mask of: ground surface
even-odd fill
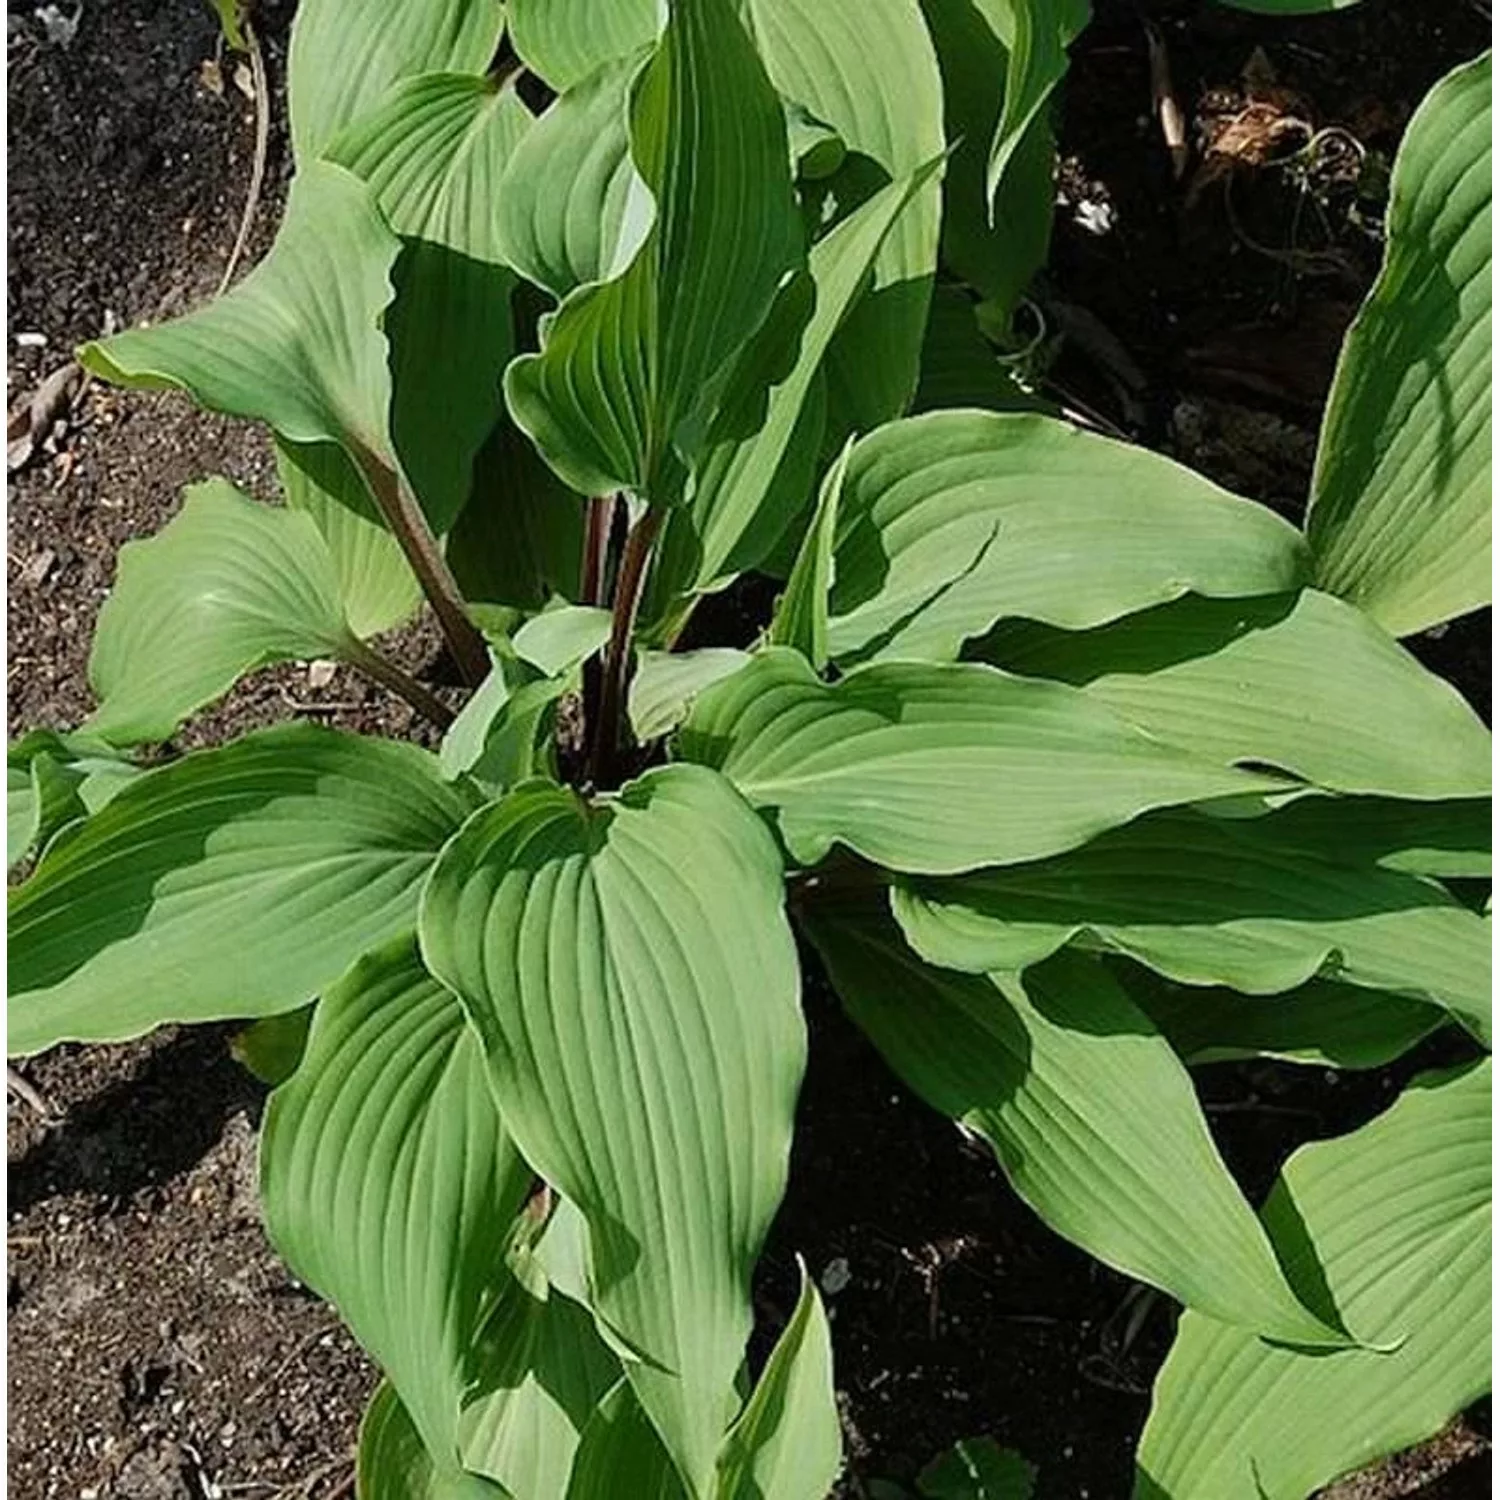
[[[1323,20],[1278,24],[1201,4],[1153,4],[1197,154],[1179,183],[1151,116],[1147,52],[1136,6],[1099,0],[1099,21],[1080,43],[1064,103],[1065,192],[1050,279],[1038,294],[1049,328],[1070,330],[1053,375],[1070,402],[1293,514],[1306,488],[1318,413],[1341,333],[1377,263],[1378,243],[1349,217],[1363,206],[1345,157],[1300,177],[1257,156],[1286,150],[1286,118],[1345,129],[1378,161],[1431,81],[1487,44],[1488,22],[1470,0],[1376,1]],[[18,1500],[346,1496],[356,1423],[374,1376],[329,1311],[294,1283],[265,1244],[254,1203],[254,1139],[264,1093],[229,1057],[227,1032],[210,1029],[115,1048],[63,1049],[27,1068],[62,1118],[46,1126],[12,1107],[9,1124],[10,1492]],[[758,1305],[769,1328],[790,1308],[797,1252],[841,1290],[831,1297],[854,1496],[879,1477],[905,1480],[952,1439],[989,1432],[1039,1465],[1041,1500],[1123,1500],[1152,1373],[1170,1338],[1169,1309],[1044,1231],[987,1160],[902,1093],[812,980],[813,1045],[790,1193],[759,1278]],[[30,7],[10,0],[10,396],[13,404],[86,337],[189,306],[213,290],[232,240],[248,172],[252,127],[244,97],[204,85],[215,34],[202,0],[87,0],[70,47],[48,42]],[[275,492],[269,448],[258,432],[168,397],[128,397],[91,390],[51,447],[10,483],[9,725],[72,727],[90,708],[83,671],[91,627],[122,542],[160,527],[187,481],[223,472],[259,494]],[[1201,1087],[1231,1163],[1257,1194],[1296,1142],[1355,1126],[1388,1100],[1421,1058],[1385,1076],[1352,1080],[1273,1067],[1206,1069]],[[301,711],[343,725],[404,733],[407,716],[343,674],[316,690],[300,668],[249,683],[184,738],[193,743]],[[1488,1493],[1488,1413],[1475,1411],[1422,1450],[1336,1487],[1337,1500],[1460,1500]],[[1488,714],[1488,618],[1461,623],[1420,649]],[[287,176],[278,122],[256,248],[266,245]],[[290,3],[261,4],[273,78],[279,79]],[[1246,118],[1261,129],[1210,159],[1203,146]],[[419,662],[432,644],[420,634],[401,649]]]

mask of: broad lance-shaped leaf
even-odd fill
[[[224,694],[244,672],[276,662],[344,654],[354,639],[342,613],[338,580],[332,559],[315,522],[307,514],[253,502],[223,479],[188,487],[181,512],[155,537],[126,544],[120,554],[116,582],[100,613],[89,664],[89,678],[101,705],[86,723],[87,731],[118,744],[167,740],[188,715]]]
[[[475,457],[504,408],[498,385],[514,345],[510,301],[516,278],[506,263],[494,215],[508,161],[532,125],[532,115],[511,86],[499,86],[487,78],[442,72],[403,80],[371,114],[365,114],[327,143],[326,158],[346,167],[368,183],[384,216],[405,243],[394,273],[397,296],[385,318],[393,390],[389,429],[403,468],[436,531],[446,532],[469,496]]]
[[[35,1053],[64,1040],[115,1041],[167,1024],[264,1015],[297,1008],[331,984],[367,949],[411,927],[421,885],[439,850],[475,805],[471,791],[443,782],[435,758],[412,746],[295,725],[259,732],[221,749],[199,752],[135,779],[40,864],[32,878],[12,894],[9,917],[9,1051]]]
[[[361,1420],[356,1467],[358,1500],[514,1500],[500,1485],[449,1462],[438,1462],[427,1452],[419,1432],[392,1385],[382,1381]]]
[[[928,961],[970,972],[1021,971],[1075,939],[1124,953],[1182,983],[1224,985],[1253,994],[1275,994],[1319,975],[1448,1007],[1481,1036],[1487,1033],[1491,1007],[1491,940],[1487,922],[1455,901],[1438,883],[1399,873],[1344,864],[1309,842],[1299,845],[1279,837],[1275,819],[1221,819],[1174,809],[1105,833],[1084,847],[1040,862],[1007,866],[948,880],[906,879],[894,891],[894,909],[910,943]]]
[[[1190,598],[1090,632],[1063,632],[1021,623],[1003,626],[981,648],[986,659],[1013,671],[1070,682],[1157,739],[1215,760],[1271,765],[1328,790],[1426,800],[1488,797],[1491,783],[1491,738],[1486,728],[1453,687],[1425,669],[1358,609],[1326,594],[1309,589],[1296,596],[1227,602]]]
[[[1277,783],[1198,760],[1156,743],[1072,689],[1016,678],[979,665],[898,663],[862,669],[834,685],[823,683],[797,652],[773,647],[701,695],[678,739],[682,757],[713,766],[734,782],[753,805],[771,812],[792,856],[802,865],[816,864],[837,841],[892,869],[938,875],[1065,851],[1152,808],[1271,788]]]
[[[1413,117],[1395,160],[1384,266],[1345,341],[1323,425],[1307,523],[1318,585],[1357,603],[1394,635],[1410,634],[1489,602],[1491,586],[1492,300],[1491,61],[1489,52],[1440,81]]]
[[[357,461],[366,453],[390,462],[388,423],[391,390],[386,341],[378,322],[392,295],[391,272],[401,244],[378,213],[368,188],[344,168],[322,161],[307,164],[293,181],[283,221],[270,255],[227,294],[183,318],[154,327],[130,330],[80,348],[79,360],[91,373],[132,388],[182,387],[205,408],[266,421],[282,439],[305,444],[337,442]]]
[[[1015,1190],[1057,1231],[1108,1264],[1253,1332],[1302,1344],[1337,1345],[1348,1341],[1299,1302],[1282,1275],[1269,1241],[1220,1160],[1184,1069],[1166,1041],[1095,959],[1063,952],[1018,980],[956,974],[922,964],[877,903],[866,903],[809,904],[800,915],[845,1009],[914,1093],[989,1141]]]
[[[833,578],[833,543],[839,504],[850,448],[847,444],[824,479],[814,520],[806,535],[773,618],[769,633],[769,642],[798,650],[819,673],[828,665],[828,600]]]
[[[833,1358],[828,1321],[819,1296],[804,1266],[801,1270],[801,1290],[792,1316],[777,1342],[745,1410],[726,1439],[720,1458],[717,1500],[825,1500],[838,1476],[842,1462],[842,1428],[834,1389]]]
[[[579,288],[549,317],[540,354],[518,358],[506,372],[505,391],[511,412],[555,470],[575,489],[591,495],[626,489],[666,502],[678,497],[683,463],[702,442],[704,427],[732,360],[761,323],[783,276],[797,262],[798,240],[782,107],[729,0],[675,0],[666,30],[635,91],[631,121],[632,156],[656,204],[656,220],[630,267],[615,279]]]
[[[278,474],[289,509],[309,514],[322,536],[334,565],[344,616],[353,634],[364,640],[406,622],[422,604],[421,588],[397,541],[382,520],[357,469],[342,448],[331,442],[303,445],[278,439],[275,444]]]
[[[1487,1059],[1463,1069],[1421,1076],[1384,1115],[1349,1135],[1304,1146],[1288,1161],[1261,1214],[1295,1285],[1349,1323],[1396,1347],[1392,1353],[1351,1350],[1316,1356],[1268,1345],[1199,1312],[1187,1312],[1155,1387],[1152,1410],[1137,1456],[1136,1500],[1172,1500],[1211,1495],[1217,1500],[1300,1500],[1344,1472],[1427,1437],[1491,1386],[1491,1064]]]
[[[602,1401],[584,1431],[565,1500],[615,1500],[623,1491],[636,1500],[689,1500],[689,1494],[669,1454],[629,1381],[621,1381]]]
[[[501,1251],[533,1176],[506,1134],[492,1097],[481,1047],[456,998],[425,971],[410,933],[366,954],[320,999],[303,1062],[270,1100],[261,1145],[260,1170],[268,1233],[296,1275],[327,1299],[386,1374],[435,1460],[457,1463],[459,1407],[479,1373],[481,1325],[514,1279]]]
[[[858,442],[851,457],[838,534],[830,642],[835,659],[953,659],[967,638],[982,636],[998,619],[1014,615],[1072,629],[1086,628],[1193,592],[1214,597],[1269,594],[1296,588],[1306,573],[1306,547],[1295,529],[1264,507],[1232,495],[1170,460],[1033,413],[944,411],[892,423]]]
[[[663,0],[536,0],[510,0],[507,7],[511,42],[527,67],[560,94],[574,87],[603,65],[646,47],[656,38],[664,8]]]
[[[423,72],[483,73],[490,64],[500,41],[503,16],[498,0],[404,0],[396,5],[383,0],[305,0],[298,5],[288,55],[288,98],[291,134],[299,172],[305,172],[340,128],[372,111],[397,81]]]
[[[835,132],[849,153],[844,169],[826,185],[837,199],[842,179],[855,179],[898,182],[916,177],[915,188],[876,254],[872,284],[834,338],[828,364],[835,440],[898,416],[914,393],[928,303],[936,268],[941,208],[939,180],[922,169],[945,152],[941,80],[919,0],[748,0],[745,12],[775,89]]]
[[[724,586],[740,572],[763,563],[778,541],[803,512],[812,482],[822,424],[817,382],[833,338],[866,285],[876,255],[913,194],[942,166],[940,157],[880,191],[820,240],[809,253],[807,272],[782,290],[761,333],[739,360],[710,433],[706,451],[695,470],[688,505],[669,516],[645,609],[648,620],[663,615],[677,597]]]
[[[582,285],[612,279],[630,265],[652,223],[653,206],[630,153],[630,127],[632,91],[648,55],[640,48],[613,60],[567,90],[547,108],[512,155],[494,205],[493,227],[506,260],[521,274],[561,299]],[[596,12],[600,17],[615,10],[612,5]]]
[[[505,1123],[528,1161],[584,1213],[590,1229],[589,1286],[594,1313],[637,1355],[627,1376],[697,1500],[708,1500],[719,1441],[735,1409],[734,1384],[751,1324],[749,1273],[784,1186],[794,1104],[806,1054],[795,950],[782,908],[782,864],[769,832],[723,779],[699,767],[674,766],[651,771],[609,799],[590,805],[566,789],[536,781],[471,820],[447,849],[426,889],[421,918],[422,949],[430,969],[459,995],[482,1038]]]

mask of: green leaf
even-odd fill
[[[545,610],[522,625],[512,638],[516,655],[549,677],[570,672],[603,647],[609,638],[612,621],[611,610],[589,606],[561,604]]]
[[[1048,404],[1022,386],[979,329],[974,301],[961,289],[948,284],[935,287],[923,349],[921,381],[912,406],[915,413],[967,408],[990,411],[1047,411]]]
[[[1090,19],[1089,0],[979,0],[1008,53],[1003,103],[990,150],[985,187],[993,211],[1000,189],[1026,137],[1068,67],[1067,47]]]
[[[1003,179],[995,195],[986,190],[990,148],[999,127],[1011,54],[986,12],[997,0],[922,0],[942,75],[946,135],[955,145],[943,195],[942,254],[945,265],[974,288],[992,305],[1002,323],[1008,323],[1021,293],[1047,257],[1054,206],[1053,174],[1056,151],[1047,109],[1038,110],[1013,144]],[[965,405],[968,401],[930,404]]]
[[[1032,1500],[1037,1469],[1013,1449],[1003,1448],[989,1438],[961,1440],[925,1467],[917,1479],[918,1491],[929,1500]]]
[[[1279,837],[1292,845],[1317,848],[1324,857],[1356,865],[1373,865],[1398,872],[1445,878],[1488,878],[1491,873],[1491,806],[1488,798],[1423,801],[1395,801],[1371,797],[1309,795],[1301,796],[1275,812],[1271,820]]]
[[[636,741],[644,745],[672,731],[685,719],[698,695],[717,681],[738,671],[752,659],[746,652],[731,648],[707,648],[679,653],[642,651],[629,687],[629,717]]]
[[[135,779],[41,862],[32,878],[11,896],[9,926],[9,1050],[35,1053],[64,1040],[120,1041],[162,1024],[260,1016],[298,1008],[338,978],[361,952],[411,927],[420,886],[438,851],[474,804],[470,792],[442,782],[435,759],[416,747],[296,725],[255,733],[225,748],[197,753]]]
[[[532,1182],[532,1173],[507,1136],[490,1092],[482,1050],[455,997],[425,972],[410,934],[365,955],[320,999],[303,1063],[269,1101],[261,1148],[261,1184],[268,1234],[297,1276],[336,1306],[342,1319],[385,1372],[429,1452],[440,1462],[457,1463],[459,1409],[478,1372],[479,1329],[512,1278],[500,1249]]]
[[[1252,999],[1228,989],[1179,986],[1133,966],[1118,978],[1189,1065],[1261,1056],[1322,1067],[1366,1069],[1388,1066],[1447,1021],[1446,1013],[1426,1003],[1333,981],[1313,980],[1286,994]]]
[[[604,64],[646,47],[657,37],[663,5],[659,0],[526,0],[509,0],[508,9],[511,39],[517,53],[528,68],[560,94],[574,87]]]
[[[447,558],[466,600],[476,603],[537,610],[556,594],[569,598],[577,597],[584,533],[582,497],[565,487],[508,417],[498,423],[476,459],[473,496],[448,536]]]
[[[806,533],[783,594],[779,600],[767,635],[771,644],[789,647],[800,652],[819,673],[828,665],[828,601],[833,579],[833,545],[839,502],[852,444],[847,444],[824,478],[813,523]]]
[[[952,659],[966,639],[982,635],[999,617],[1020,616],[1075,630],[1092,626],[1188,593],[1236,597],[1296,588],[1305,570],[1305,548],[1295,530],[1266,508],[1231,495],[1170,460],[1033,413],[937,412],[888,425],[857,443],[851,458],[838,538],[830,642],[835,659],[846,662],[875,658]]]
[[[716,1500],[826,1500],[842,1467],[842,1429],[834,1388],[832,1349],[827,1319],[816,1289],[801,1266],[801,1290],[793,1315],[777,1342],[745,1410],[726,1438],[720,1457]]]
[[[941,165],[939,157],[876,194],[811,248],[806,276],[797,278],[778,298],[765,328],[738,363],[695,475],[688,506],[669,517],[646,611],[649,618],[661,613],[676,597],[723,586],[739,573],[762,563],[801,512],[810,489],[822,427],[818,377],[834,337],[865,288],[879,250],[911,198]]]
[[[438,72],[399,82],[379,108],[355,121],[326,145],[326,156],[367,181],[385,218],[405,243],[394,273],[397,296],[386,318],[392,386],[391,432],[401,464],[436,531],[446,532],[470,495],[473,460],[502,412],[500,377],[514,350],[510,297],[516,278],[506,263],[494,213],[508,162],[534,121],[512,86],[501,87],[483,77]]]
[[[835,441],[900,414],[916,388],[919,356],[937,258],[941,204],[938,178],[924,169],[945,151],[941,80],[918,0],[748,0],[747,17],[776,90],[837,134],[849,154],[845,172],[871,169],[877,183],[916,180],[876,255],[872,286],[841,327],[828,357]]]
[[[1318,586],[1356,602],[1393,635],[1405,636],[1489,602],[1491,586],[1491,62],[1489,52],[1440,81],[1413,117],[1396,158],[1384,267],[1346,339],[1324,420],[1307,523]]]
[[[398,543],[381,518],[356,467],[336,443],[296,444],[278,438],[275,443],[278,472],[289,509],[311,515],[333,560],[343,611],[351,632],[363,640],[405,623],[417,612],[422,600],[421,588]]]
[[[390,278],[400,243],[383,221],[366,186],[344,169],[327,162],[311,162],[294,178],[282,224],[269,256],[227,294],[187,316],[156,327],[130,330],[80,348],[79,362],[99,377],[134,388],[181,387],[208,409],[266,421],[283,439],[302,444],[337,442],[356,462],[371,454],[390,460],[388,416],[391,392],[386,341],[378,322],[393,293]]]
[[[845,1009],[912,1091],[989,1142],[1017,1193],[1056,1231],[1107,1264],[1239,1325],[1285,1340],[1319,1346],[1344,1342],[1295,1298],[1258,1223],[1218,1156],[1184,1066],[1147,1018],[1095,959],[1065,951],[1018,980],[957,974],[925,966],[904,944],[896,927],[876,906],[821,907],[809,902],[802,919]]]
[[[714,766],[735,783],[754,806],[773,812],[782,837],[799,864],[817,864],[836,841],[889,868],[940,875],[1067,850],[1151,808],[1262,789],[1271,784],[1248,774],[1220,769],[1155,743],[1071,689],[1016,678],[976,665],[899,663],[862,669],[834,685],[824,684],[798,654],[775,647],[700,696],[678,742],[682,757]]]
[[[1348,8],[1361,0],[1218,0],[1218,3],[1240,10],[1269,15],[1292,15],[1319,14]]]
[[[504,17],[497,0],[404,0],[401,4],[366,3],[353,7],[345,0],[304,0],[298,5],[288,55],[288,98],[292,141],[300,174],[306,172],[340,128],[370,112],[400,79],[431,72],[484,73],[497,51]]]
[[[565,1500],[617,1500],[623,1492],[635,1500],[688,1500],[688,1493],[657,1433],[630,1384],[623,1380],[603,1401],[584,1431]]]
[[[630,106],[634,86],[647,58],[638,48],[577,82],[549,106],[512,155],[495,202],[494,231],[510,266],[560,299],[582,286],[615,278],[634,260],[652,223],[652,205],[630,154]],[[614,14],[612,5],[598,14]]]
[[[83,734],[62,735],[50,730],[33,730],[7,746],[7,864],[12,869],[28,855],[42,849],[67,825],[99,809],[140,772],[138,767],[121,758],[113,747]]]
[[[1092,632],[1063,633],[1025,625],[1007,626],[984,645],[985,657],[1011,670],[1072,682],[1150,735],[1204,757],[1276,767],[1329,790],[1425,800],[1488,797],[1491,777],[1491,735],[1453,687],[1424,668],[1359,610],[1323,593],[1308,589],[1298,596],[1222,602],[1190,598]]]
[[[311,1004],[296,1010],[261,1018],[235,1034],[231,1042],[231,1051],[237,1061],[256,1078],[273,1089],[287,1081],[298,1068],[305,1053],[308,1036],[316,1006]]]
[[[928,961],[970,972],[1024,969],[1075,939],[1129,956],[1184,984],[1220,984],[1252,994],[1277,994],[1318,975],[1448,1008],[1483,1035],[1490,1017],[1490,936],[1487,923],[1427,879],[1342,863],[1314,845],[1283,840],[1272,819],[1220,819],[1175,809],[1105,833],[1084,847],[1040,862],[994,869],[947,881],[906,880],[893,892],[894,909],[909,942]]]
[[[478,1475],[461,1471],[456,1465],[435,1463],[424,1447],[418,1431],[389,1381],[381,1383],[367,1408],[360,1426],[356,1471],[358,1500],[512,1500],[500,1487]]]
[[[652,771],[611,798],[590,806],[565,788],[531,782],[473,819],[449,846],[428,884],[421,915],[422,949],[433,972],[459,994],[483,1041],[506,1125],[529,1162],[581,1210],[589,1223],[589,1301],[598,1317],[638,1356],[627,1376],[698,1500],[705,1500],[750,1325],[748,1276],[781,1194],[805,1047],[795,950],[782,911],[782,864],[766,829],[722,779],[697,767],[674,766]]]
[[[488,1364],[459,1421],[459,1439],[464,1466],[502,1483],[508,1492],[532,1500],[564,1500],[580,1437],[602,1399],[621,1379],[620,1363],[602,1341],[589,1312],[555,1285],[550,1287],[542,1267],[541,1247],[520,1243],[511,1250],[514,1277],[489,1319],[483,1337]]]
[[[1350,1322],[1400,1346],[1392,1353],[1352,1350],[1317,1356],[1269,1346],[1195,1311],[1186,1314],[1155,1388],[1152,1411],[1138,1454],[1137,1500],[1213,1495],[1216,1500],[1299,1500],[1341,1474],[1427,1437],[1490,1387],[1491,1067],[1487,1059],[1468,1068],[1419,1078],[1386,1113],[1353,1134],[1305,1146],[1288,1161],[1261,1214],[1294,1280]]]
[[[247,671],[282,661],[341,655],[352,638],[341,609],[339,584],[333,561],[313,519],[302,512],[252,502],[226,480],[214,479],[188,488],[179,514],[154,538],[127,543],[120,551],[115,585],[100,613],[89,663],[89,679],[101,704],[85,725],[88,731],[117,744],[167,740],[189,715],[223,695]]]
[[[541,353],[518,358],[506,372],[505,391],[512,414],[556,471],[579,492],[598,495],[623,488],[665,502],[680,491],[682,462],[695,450],[732,360],[763,321],[782,277],[796,262],[798,229],[792,196],[783,111],[752,45],[728,0],[677,0],[660,43],[634,92],[631,137],[635,165],[657,204],[656,222],[628,269],[613,280],[578,288],[548,320]]]

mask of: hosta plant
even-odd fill
[[[841,1447],[828,1320],[808,1279],[758,1369],[747,1367],[751,1274],[782,1196],[805,1052],[805,966],[822,966],[849,1016],[912,1091],[990,1144],[1013,1188],[1059,1233],[1186,1306],[1139,1456],[1141,1497],[1300,1497],[1341,1470],[1430,1431],[1487,1385],[1488,1021],[1488,732],[1396,639],[1480,604],[1488,463],[1488,60],[1456,72],[1422,106],[1397,167],[1387,268],[1351,334],[1325,430],[1307,533],[1161,457],[1068,426],[1007,380],[978,330],[1013,305],[1045,242],[1051,91],[1083,8],[941,0],[511,0],[410,0],[399,6],[302,0],[288,58],[296,180],[266,260],[214,304],[81,350],[90,371],[129,387],[172,386],[273,430],[286,503],[267,506],[209,480],[158,536],[125,547],[89,665],[99,709],[76,733],[28,735],[10,753],[11,858],[40,854],[11,897],[10,1051],[129,1038],[169,1022],[252,1021],[243,1049],[274,1080],[260,1165],[267,1230],[297,1277],[331,1300],[385,1375],[359,1437],[364,1500],[820,1499],[837,1483]],[[1190,1083],[1195,1060],[1253,1054],[1370,1067],[1445,1029],[1455,1067],[1423,1077],[1363,1131],[1299,1151],[1258,1214],[1223,1165]],[[401,693],[427,728],[408,744],[292,723],[177,758],[140,756],[260,665],[337,658]],[[374,640],[426,605],[465,690],[414,680]],[[753,606],[750,571],[781,579],[765,617],[715,635]]]

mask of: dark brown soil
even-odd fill
[[[330,1313],[291,1280],[263,1239],[254,1202],[254,1138],[264,1093],[228,1056],[226,1031],[213,1028],[107,1049],[65,1048],[25,1068],[62,1118],[46,1126],[12,1106],[9,1121],[10,1480],[16,1500],[199,1500],[218,1494],[322,1500],[346,1491],[355,1427],[374,1375]],[[1049,1234],[1008,1190],[993,1163],[902,1092],[812,977],[808,990],[814,1037],[791,1189],[758,1283],[766,1336],[790,1307],[800,1252],[830,1294],[854,1496],[879,1477],[903,1481],[953,1438],[990,1433],[1039,1465],[1041,1500],[1124,1500],[1152,1374],[1171,1336],[1169,1307]],[[1140,13],[1124,0],[1100,0],[1064,97],[1065,188],[1052,269],[1039,301],[1054,328],[1082,309],[1053,374],[1069,398],[1233,486],[1296,512],[1305,493],[1319,409],[1339,337],[1378,260],[1378,246],[1347,219],[1353,190],[1337,173],[1303,192],[1279,166],[1242,166],[1233,179],[1231,223],[1221,180],[1176,184],[1153,122]],[[250,162],[250,106],[232,87],[216,96],[200,80],[215,32],[202,0],[88,0],[71,47],[47,44],[29,6],[11,0],[9,394],[13,401],[105,325],[161,317],[211,293],[233,237]],[[42,458],[10,482],[9,726],[74,726],[91,707],[84,674],[90,629],[122,542],[163,525],[186,481],[223,472],[261,496],[275,493],[269,448],[257,431],[168,398],[93,391]],[[1288,113],[1347,128],[1368,150],[1390,152],[1414,103],[1441,73],[1487,44],[1487,21],[1470,0],[1369,0],[1340,16],[1280,24],[1203,4],[1154,4],[1191,129],[1244,106],[1244,66],[1261,45]],[[1278,1067],[1206,1069],[1201,1088],[1232,1165],[1257,1193],[1297,1142],[1359,1124],[1391,1097],[1415,1064],[1357,1081]],[[318,691],[296,667],[260,675],[183,737],[197,744],[299,712],[365,730],[408,733],[410,716],[343,672]],[[1489,1493],[1487,1413],[1479,1410],[1421,1451],[1336,1488],[1337,1500],[1458,1500]],[[1489,627],[1485,616],[1419,647],[1488,713]],[[268,243],[287,175],[278,98],[267,192],[254,244]],[[273,80],[281,77],[289,3],[260,2]],[[1096,235],[1078,223],[1082,203],[1108,200],[1114,227]],[[419,631],[398,646],[411,663],[431,656],[432,637]],[[44,350],[16,346],[18,333],[44,333]],[[1289,265],[1286,250],[1337,257]]]

